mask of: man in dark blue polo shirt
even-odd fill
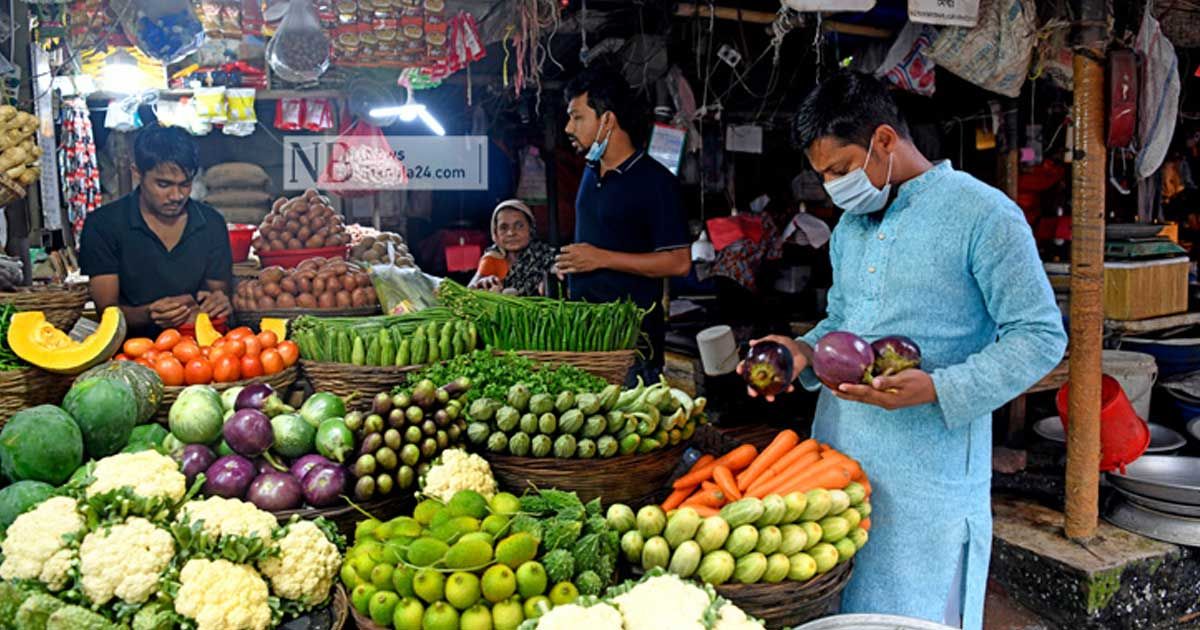
[[[661,305],[665,278],[687,275],[690,269],[689,239],[676,178],[635,143],[629,132],[639,128],[637,104],[624,78],[612,71],[587,70],[567,85],[568,121],[565,131],[578,152],[586,151],[588,164],[582,177],[576,201],[575,243],[564,247],[556,263],[559,274],[569,274],[569,292],[572,299],[606,302],[629,298],[644,308],[659,304],[644,320],[643,329],[651,339],[647,361],[639,371],[646,377],[655,378],[663,364],[665,318]]]
[[[190,136],[180,128],[152,125],[140,131],[134,145],[134,162],[141,183],[132,193],[89,214],[81,236],[80,264],[84,273],[90,276],[91,296],[98,310],[117,305],[123,310],[131,335],[155,335],[160,329],[176,327],[193,320],[202,310],[214,318],[227,316],[233,311],[228,297],[232,278],[232,257],[225,220],[214,208],[189,199],[193,179],[199,167],[198,149]]]

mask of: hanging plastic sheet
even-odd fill
[[[180,60],[200,48],[205,40],[204,28],[187,0],[111,0],[112,13],[121,17],[121,25],[126,35],[138,49],[150,57],[169,64]]]
[[[927,56],[927,51],[937,36],[937,29],[931,26],[909,22],[904,27],[888,52],[883,62],[875,72],[876,76],[885,78],[891,83],[904,90],[925,96],[933,96],[936,86],[935,62]]]
[[[1135,44],[1142,62],[1142,77],[1139,107],[1138,133],[1141,147],[1136,164],[1138,176],[1144,179],[1154,174],[1161,165],[1167,153],[1174,132],[1179,106],[1181,84],[1178,69],[1178,60],[1173,46],[1163,33],[1158,22],[1153,15],[1153,3],[1148,1]]]

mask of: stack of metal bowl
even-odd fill
[[[1108,473],[1107,478],[1117,492],[1106,505],[1104,516],[1107,521],[1123,529],[1154,539],[1181,545],[1200,546],[1200,458],[1156,455],[1144,455],[1126,467],[1123,472],[1117,471]]]

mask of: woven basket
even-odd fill
[[[611,383],[619,385],[625,383],[628,372],[634,364],[636,356],[636,350],[623,350],[604,352],[562,352],[518,351],[517,354],[539,362],[568,364],[579,368],[601,378]]]
[[[842,592],[851,578],[853,561],[837,565],[829,572],[802,583],[787,581],[776,584],[726,584],[715,587],[718,593],[736,605],[749,615],[763,620],[768,629],[789,628],[839,612]]]
[[[352,617],[358,630],[389,630],[391,626],[381,626],[375,623],[368,617],[359,613],[353,606],[349,606],[349,610]]]
[[[272,512],[280,523],[285,523],[293,516],[297,515],[306,520],[322,517],[335,524],[342,535],[352,539],[357,523],[367,518],[360,510],[348,504],[324,508],[309,508]],[[411,514],[416,505],[416,501],[411,491],[397,491],[392,497],[357,504],[360,509],[383,522],[404,514]]]
[[[211,386],[219,392],[233,387],[250,385],[260,383],[266,383],[277,391],[281,392],[291,386],[298,378],[298,369],[295,365],[273,375],[265,376],[225,383],[212,383]],[[180,393],[186,388],[182,386],[166,386],[156,416],[158,420],[165,421],[172,405]]]
[[[331,606],[333,614],[333,622],[330,630],[341,630],[346,627],[346,624],[349,618],[349,613],[352,608],[350,604],[348,595],[341,584],[336,584],[334,595]]]
[[[366,366],[338,363],[301,360],[299,365],[315,391],[329,392],[344,397],[356,392],[360,394],[359,400],[369,401],[380,392],[390,392],[397,385],[405,383],[405,374],[419,370],[425,366],[389,367]]]
[[[47,321],[64,332],[69,332],[80,317],[89,298],[89,287],[85,282],[65,285],[47,285],[21,288],[12,292],[0,292],[0,304],[11,303],[19,311],[43,311]]]
[[[677,466],[686,447],[686,442],[662,450],[642,455],[630,455],[601,459],[566,459],[551,457],[519,457],[486,452],[481,454],[489,463],[496,479],[504,489],[518,494],[532,486],[542,489],[556,489],[576,492],[584,503],[600,496],[606,504],[623,503],[636,507],[652,502]]]
[[[5,206],[17,200],[25,198],[27,194],[26,188],[8,176],[0,173],[0,206]]]
[[[0,372],[0,426],[1,428],[10,416],[23,409],[43,404],[59,404],[73,382],[74,376],[56,374],[32,367],[18,370]]]

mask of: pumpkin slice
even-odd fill
[[[208,347],[223,337],[214,327],[207,313],[202,312],[197,315],[194,326],[197,344],[201,347]]]
[[[7,335],[8,344],[14,353],[23,360],[46,371],[62,374],[77,374],[107,360],[117,353],[126,334],[126,325],[122,311],[116,307],[107,307],[103,313],[97,330],[81,342],[77,342],[45,320],[44,314],[40,311],[19,312],[13,315]]]
[[[269,330],[275,333],[278,340],[283,342],[287,337],[287,324],[288,320],[280,318],[261,318],[259,327],[260,332]]]

